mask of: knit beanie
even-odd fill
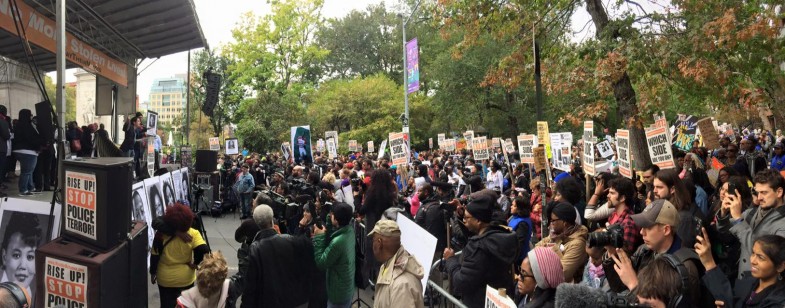
[[[550,248],[546,247],[537,247],[529,252],[528,255],[529,262],[538,287],[542,289],[555,289],[557,286],[565,281],[564,277],[563,268],[561,264],[559,256]]]
[[[465,209],[475,218],[479,221],[487,223],[491,222],[496,203],[496,193],[489,189],[486,189],[476,192],[470,195],[470,200]]]

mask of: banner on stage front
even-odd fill
[[[473,155],[475,160],[485,160],[489,159],[489,155],[487,138],[483,136],[484,137],[474,137],[472,140],[472,144],[471,146],[473,151]]]
[[[628,130],[617,130],[616,135],[617,156],[617,160],[619,168],[619,173],[623,176],[632,180],[633,176],[631,164],[630,149],[630,136]]]
[[[646,137],[650,155],[651,157],[651,162],[656,165],[661,169],[668,169],[675,168],[671,146],[668,137],[668,129],[665,127],[651,127],[646,129]]]
[[[389,140],[391,152],[391,159],[393,165],[403,165],[408,164],[408,146],[407,146],[404,133],[389,133]]]

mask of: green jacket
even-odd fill
[[[337,304],[351,301],[355,287],[354,279],[355,273],[355,234],[352,223],[335,231],[332,235],[329,243],[326,242],[325,234],[321,234],[314,236],[313,240],[314,248],[315,262],[319,269],[326,271],[327,279],[327,293],[329,301]]]

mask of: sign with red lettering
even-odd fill
[[[96,234],[97,230],[96,223],[96,174],[71,171],[66,171],[65,180],[66,185],[65,189],[66,201],[66,207],[64,221],[66,230],[79,234],[91,239],[96,240],[97,238]]]
[[[87,298],[88,268],[85,266],[64,261],[50,257],[46,257],[44,281],[45,285],[44,303],[43,307],[87,307]]]

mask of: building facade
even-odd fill
[[[158,113],[158,118],[161,123],[171,124],[173,120],[178,119],[182,122],[185,114],[186,100],[186,76],[183,74],[178,74],[171,78],[161,78],[155,79],[151,88],[148,104],[148,110]]]

